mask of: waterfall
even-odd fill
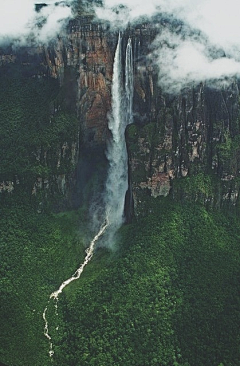
[[[106,182],[105,203],[105,210],[109,221],[108,236],[108,244],[112,247],[112,240],[115,233],[124,221],[124,214],[125,198],[128,187],[128,159],[125,138],[125,131],[127,124],[132,123],[133,78],[133,67],[132,46],[131,39],[129,38],[126,49],[125,62],[125,86],[123,82],[122,61],[122,55],[121,51],[122,45],[122,38],[119,32],[118,44],[116,50],[113,68],[112,99],[112,112],[109,118],[109,128],[112,134],[112,138],[108,145],[107,156],[109,163],[108,177]]]
[[[125,84],[126,104],[126,123],[129,124],[133,122],[133,90],[134,92],[133,83],[133,59],[132,42],[130,37],[128,41],[126,49],[125,68]]]
[[[123,78],[122,63],[122,38],[119,32],[118,42],[115,54],[113,69],[112,96],[112,112],[109,118],[109,128],[112,134],[112,138],[109,143],[106,154],[109,162],[109,169],[106,184],[104,205],[105,217],[101,226],[98,232],[95,236],[86,250],[86,255],[84,261],[71,277],[62,282],[58,289],[50,295],[48,304],[45,308],[42,316],[44,321],[44,334],[49,342],[49,356],[52,357],[54,353],[52,338],[49,333],[49,326],[47,318],[48,305],[51,300],[55,301],[56,316],[57,314],[57,306],[58,298],[65,287],[73,281],[79,279],[85,267],[90,261],[93,255],[96,244],[103,236],[106,244],[111,246],[113,237],[124,221],[124,213],[125,197],[128,187],[128,161],[125,137],[125,131],[127,124],[132,122],[133,77],[133,68],[132,45],[130,37],[126,46],[125,64],[125,74]]]
[[[127,180],[127,173],[126,169],[127,161],[127,153],[124,135],[125,127],[124,115],[125,117],[124,108],[123,90],[122,59],[121,47],[122,39],[120,33],[116,50],[113,68],[112,99],[112,113],[109,117],[109,121],[108,125],[113,137],[108,144],[107,155],[109,166],[108,175],[106,183],[105,202],[106,215],[110,218],[110,231],[116,231],[120,227],[123,222],[123,216],[126,190],[128,185]]]

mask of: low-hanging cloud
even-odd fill
[[[155,58],[155,62],[158,66],[159,72],[159,82],[162,87],[169,92],[173,93],[177,93],[184,87],[189,86],[193,86],[205,80],[212,83],[210,85],[217,87],[227,84],[227,78],[230,78],[234,76],[240,76],[240,62],[233,58],[226,57],[221,51],[219,56],[216,56],[216,51],[211,49],[205,42],[201,42],[201,39],[197,40],[193,37],[180,34],[175,34],[168,30],[164,30],[155,40],[153,44],[155,51],[149,56]]]
[[[240,2],[237,0],[228,0],[227,2],[222,0],[150,0],[146,1],[142,0],[105,0],[103,8],[99,7],[96,11],[99,18],[109,20],[113,26],[121,27],[125,27],[129,22],[133,23],[139,21],[141,17],[151,17],[157,14],[163,14],[172,18],[177,19],[184,25],[180,31],[175,32],[174,27],[170,27],[160,31],[153,44],[154,50],[152,55],[159,69],[160,83],[163,88],[171,92],[178,92],[181,88],[191,84],[195,84],[207,80],[217,80],[214,85],[218,85],[222,82],[226,83],[226,78],[240,75],[240,23],[239,19],[240,9]]]
[[[129,22],[134,23],[158,14],[177,19],[184,24],[180,32],[175,32],[174,27],[169,27],[159,33],[153,44],[154,48],[151,55],[159,69],[159,79],[162,87],[170,91],[178,91],[189,84],[207,80],[218,80],[226,82],[226,78],[239,75],[240,65],[240,23],[239,19],[240,9],[240,4],[239,0],[183,0],[103,0],[103,6],[95,6],[97,17],[112,23],[112,27],[125,28]],[[31,43],[46,43],[57,35],[73,14],[72,8],[75,3],[74,0],[59,1],[51,0],[46,1],[47,6],[40,7],[37,13],[35,5],[42,2],[38,0],[0,0],[0,44],[12,42],[19,45],[27,45]],[[89,5],[87,0],[82,0],[82,4]],[[222,51],[217,53],[216,49]],[[193,36],[198,33],[198,37]]]
[[[38,13],[36,10],[36,4],[42,3],[40,1],[28,0],[23,0],[19,1],[13,0],[1,0],[0,5],[0,44],[6,44],[4,43],[14,42],[20,45],[25,45],[31,42],[38,43],[38,42],[45,43],[54,38],[72,15],[71,6],[72,0],[56,3],[55,1],[51,0],[46,1],[47,6],[40,7]]]

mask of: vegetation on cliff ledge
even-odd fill
[[[49,344],[44,334],[43,310],[48,303],[49,296],[62,282],[73,274],[85,257],[85,249],[95,233],[88,231],[89,216],[84,209],[56,214],[41,199],[50,200],[51,192],[45,193],[36,200],[32,194],[34,184],[39,177],[48,179],[50,190],[55,190],[51,177],[72,172],[70,149],[63,154],[63,144],[76,142],[79,127],[77,120],[64,100],[68,90],[72,104],[74,90],[68,85],[60,87],[57,81],[28,68],[27,76],[25,66],[7,65],[0,77],[1,88],[0,93],[0,146],[1,152],[0,181],[14,181],[14,193],[0,192],[2,200],[0,211],[0,251],[1,255],[0,282],[1,327],[0,340],[0,361],[9,366],[190,366],[240,366],[239,332],[240,316],[240,250],[239,246],[240,232],[239,217],[216,208],[222,205],[215,203],[221,195],[220,179],[203,171],[192,171],[189,176],[175,180],[171,187],[174,194],[170,197],[154,199],[141,189],[143,208],[140,215],[130,224],[123,226],[118,234],[115,251],[98,247],[92,260],[85,269],[81,279],[70,284],[60,296],[57,317],[52,301],[47,312],[50,333],[54,346],[54,356],[51,362],[48,354]],[[239,137],[226,134],[216,149],[219,170],[231,165],[232,172],[238,171]],[[145,156],[149,153],[149,161],[154,160],[153,147],[157,144],[156,126],[154,121],[142,127],[132,125],[128,131],[132,154],[139,152],[138,137],[147,137]],[[82,195],[90,197],[99,179],[95,176],[83,185]],[[137,171],[134,182],[141,182],[146,173],[144,166]],[[222,207],[228,207],[232,204],[230,192]],[[67,158],[59,164],[59,152]],[[233,181],[221,180],[235,188]]]
[[[62,96],[62,91],[57,80],[42,75],[43,70],[35,70],[36,75],[28,68],[18,65],[9,65],[2,67],[0,78],[0,82],[1,86],[0,91],[0,150],[1,154],[0,175],[0,182],[6,181],[10,181],[21,186],[26,191],[31,193],[34,185],[38,178],[52,180],[54,175],[70,173],[73,169],[71,152],[71,148],[66,148],[64,154],[62,151],[63,145],[66,144],[71,147],[72,142],[77,140],[78,132],[78,121],[76,117],[68,108]]]

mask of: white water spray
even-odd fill
[[[109,120],[109,128],[112,133],[112,140],[109,144],[107,152],[107,156],[109,161],[109,170],[106,184],[105,199],[105,220],[95,237],[94,237],[86,251],[86,255],[84,261],[71,277],[63,282],[60,286],[58,290],[54,292],[50,295],[48,304],[44,310],[43,315],[43,319],[45,324],[44,329],[44,334],[49,342],[49,355],[51,358],[54,354],[52,338],[49,333],[49,328],[47,318],[47,312],[49,303],[51,299],[56,300],[55,307],[57,316],[57,301],[64,288],[72,282],[79,279],[85,267],[90,261],[94,253],[95,246],[99,239],[105,234],[108,244],[124,220],[124,213],[125,197],[128,187],[128,173],[127,152],[125,138],[125,129],[127,125],[132,122],[133,77],[133,67],[132,46],[131,39],[128,40],[126,51],[125,74],[125,86],[123,86],[122,59],[121,51],[122,41],[121,35],[119,34],[118,42],[115,54],[113,69],[112,98],[112,114]]]
[[[128,41],[126,49],[125,70],[125,84],[126,104],[126,124],[129,124],[133,122],[133,90],[134,92],[133,83],[133,59],[132,42],[130,37]]]
[[[131,39],[129,38],[126,50],[125,73],[125,87],[123,83],[122,64],[122,56],[121,52],[122,38],[119,33],[118,44],[116,50],[113,68],[112,99],[112,113],[109,119],[109,128],[112,134],[112,139],[108,145],[107,156],[109,163],[109,169],[106,183],[105,202],[105,207],[106,213],[109,217],[108,240],[110,246],[112,245],[111,241],[115,233],[124,221],[124,214],[125,198],[128,187],[128,161],[126,144],[125,139],[125,131],[127,124],[132,123],[132,110],[133,88],[133,64]]]

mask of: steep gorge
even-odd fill
[[[141,210],[138,202],[144,199],[144,195],[150,194],[155,197],[159,195],[165,196],[170,193],[178,197],[188,197],[214,207],[230,206],[236,206],[238,202],[239,188],[238,180],[239,174],[238,160],[239,150],[238,145],[239,123],[239,89],[237,80],[232,80],[232,84],[220,90],[207,86],[204,82],[197,87],[183,90],[179,95],[172,96],[162,92],[158,79],[158,71],[153,59],[151,44],[159,31],[164,27],[164,21],[159,30],[153,22],[130,27],[124,33],[125,44],[129,35],[133,39],[134,51],[134,84],[133,125],[128,128],[127,139],[129,154],[130,173],[135,211]],[[89,151],[94,150],[97,146],[104,149],[108,134],[106,123],[106,117],[110,107],[110,89],[114,44],[116,40],[116,36],[98,24],[86,23],[83,27],[81,21],[75,21],[75,26],[71,28],[71,38],[73,50],[69,59],[74,59],[73,54],[78,54],[85,65],[80,67],[80,76],[78,89],[80,97],[78,101],[83,129],[83,148]],[[211,181],[201,188],[196,181],[195,192],[189,192],[187,180],[183,178],[198,176],[210,176]],[[76,33],[80,28],[80,33],[77,38]],[[182,180],[183,184],[177,184]]]
[[[123,43],[127,45],[127,40],[130,35],[133,41],[134,81],[133,124],[127,130],[127,143],[129,155],[130,178],[136,214],[141,211],[140,201],[144,201],[144,196],[149,194],[154,196],[171,194],[180,197],[190,197],[212,206],[236,206],[238,202],[239,188],[238,180],[239,174],[238,149],[239,119],[239,95],[238,82],[234,79],[231,85],[220,90],[212,89],[203,83],[197,87],[183,90],[179,95],[173,96],[163,93],[158,82],[158,71],[153,58],[151,44],[159,30],[153,22],[127,28],[123,36]],[[23,49],[18,54],[10,50],[6,55],[2,49],[1,62],[3,67],[12,63],[21,65],[27,73],[41,79],[48,77],[57,79],[60,84],[60,95],[54,103],[54,112],[50,111],[48,118],[62,110],[63,104],[78,120],[78,131],[69,142],[61,138],[60,146],[48,160],[48,151],[39,145],[34,148],[39,152],[36,158],[40,163],[43,170],[50,170],[50,176],[35,175],[34,192],[45,185],[51,191],[60,191],[67,199],[67,205],[73,205],[73,196],[81,204],[103,186],[107,163],[104,153],[109,135],[107,117],[111,107],[111,85],[114,53],[117,37],[106,25],[94,22],[89,15],[70,21],[67,35],[58,39],[49,47]],[[195,192],[189,192],[187,179],[198,175],[210,175],[213,182],[207,187],[196,187]],[[10,177],[3,176],[1,190],[12,191],[14,183]],[[53,169],[49,165],[60,168],[61,174],[54,175],[58,188],[51,189]],[[70,164],[76,167],[74,175],[63,167]],[[92,188],[87,188],[92,180]]]

